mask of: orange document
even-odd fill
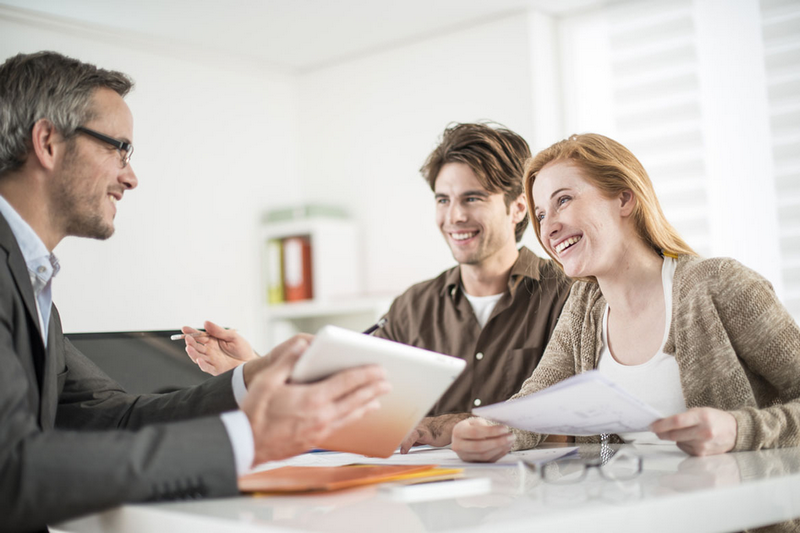
[[[454,477],[461,473],[462,469],[450,469],[438,468],[434,465],[345,465],[347,466],[325,467],[289,466],[250,474],[240,477],[238,481],[239,491],[247,492],[288,493],[336,490],[369,484],[412,478],[416,479],[433,478],[440,479],[447,475]]]

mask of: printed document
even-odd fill
[[[448,447],[442,448],[436,448],[428,446],[413,447],[408,454],[397,453],[386,459],[367,457],[358,454],[338,452],[326,452],[302,454],[286,460],[266,463],[256,466],[253,471],[258,472],[288,466],[308,466],[331,467],[355,464],[384,465],[434,465],[447,468],[518,466],[520,460],[529,463],[542,463],[577,453],[577,447],[559,447],[540,449],[523,450],[510,453],[494,463],[469,463],[461,461],[455,452]]]
[[[555,385],[522,398],[473,409],[473,414],[517,428],[544,434],[579,436],[647,431],[651,423],[663,417],[657,410],[629,393],[598,372],[593,370],[569,378]]]

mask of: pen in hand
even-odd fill
[[[175,334],[170,336],[170,340],[176,341],[177,340],[183,340],[184,338],[188,336],[196,338],[198,337],[207,336],[207,332],[194,332],[196,333],[186,334]]]
[[[364,334],[370,335],[379,329],[383,327],[387,323],[388,319],[385,317],[383,317],[375,324],[366,329],[363,333]]]

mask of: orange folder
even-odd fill
[[[308,236],[296,236],[283,239],[283,281],[285,301],[290,302],[313,299],[313,279],[311,241]]]
[[[457,475],[462,469],[448,469],[438,468],[434,465],[345,465],[347,466],[327,467],[290,466],[250,474],[240,477],[238,481],[239,491],[246,492],[288,493],[337,490],[356,486],[410,478],[441,477],[445,475]]]

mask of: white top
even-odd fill
[[[608,347],[608,323],[609,305],[605,310],[602,327],[602,339],[603,345],[598,366],[599,371],[624,389],[648,404],[665,416],[669,416],[685,411],[686,407],[682,391],[678,366],[674,356],[664,352],[664,348],[669,332],[671,321],[673,280],[677,261],[665,256],[662,268],[662,281],[665,305],[665,326],[661,346],[651,359],[641,365],[623,365],[615,360]],[[629,443],[674,444],[670,441],[661,440],[653,432],[637,432],[618,435]]]
[[[463,292],[471,304],[476,317],[482,329],[486,325],[491,315],[494,308],[504,293],[487,296],[473,296]]]

